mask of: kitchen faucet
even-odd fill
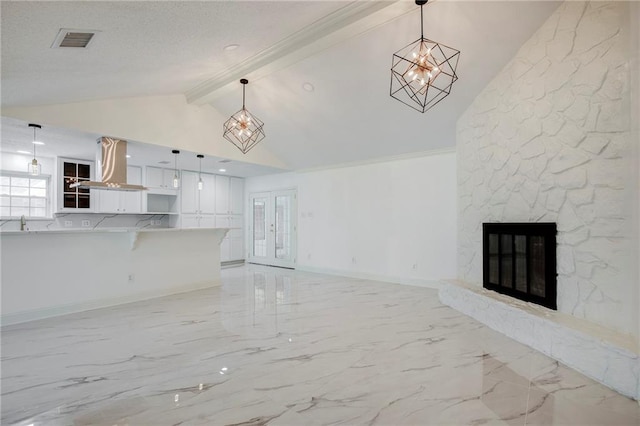
[[[25,231],[26,223],[26,219],[24,215],[22,215],[20,219],[20,231]]]

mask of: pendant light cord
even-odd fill
[[[423,5],[420,5],[421,11],[421,38],[424,39],[423,24]]]
[[[34,142],[33,145],[34,159],[36,159],[36,145]],[[34,127],[34,131],[33,142],[37,141],[36,140],[36,127]]]
[[[243,84],[243,103],[242,108],[244,111],[245,107],[245,90],[246,84]]]

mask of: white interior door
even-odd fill
[[[297,225],[296,200],[297,196],[295,190],[287,190],[255,194],[250,196],[250,221],[249,237],[250,242],[249,261],[253,263],[294,268],[296,259],[296,235]]]

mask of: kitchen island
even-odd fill
[[[1,284],[2,292],[2,325],[10,324],[103,307],[219,285],[220,281],[220,243],[228,232],[228,228],[201,228],[193,229],[171,228],[144,229],[102,228],[87,230],[81,229],[34,231],[12,231],[0,233]]]

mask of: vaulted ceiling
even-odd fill
[[[2,2],[2,107],[31,106],[125,97],[183,94],[192,105],[210,104],[226,117],[241,107],[240,76],[251,79],[247,91],[247,108],[264,121],[267,138],[261,143],[292,169],[303,169],[453,147],[455,143],[455,122],[476,96],[558,6],[556,1],[463,1],[431,0],[425,8],[425,36],[461,50],[458,78],[449,97],[423,115],[389,97],[391,54],[420,36],[420,10],[412,1],[284,1],[104,2],[100,1]],[[88,49],[50,48],[60,28],[95,30],[99,31]],[[313,85],[313,92],[302,89],[305,82]],[[224,50],[229,45],[239,45],[235,50]]]

